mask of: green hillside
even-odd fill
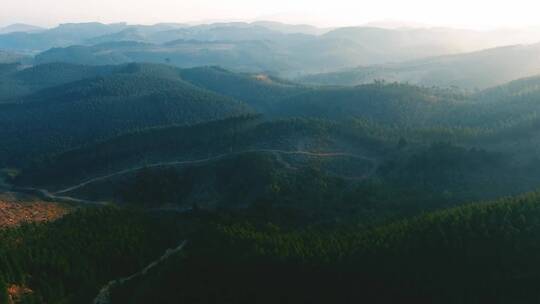
[[[255,299],[260,303],[297,302],[326,303],[330,300],[393,303],[398,299],[423,303],[505,303],[509,302],[532,303],[539,295],[536,287],[539,249],[538,238],[539,194],[531,193],[526,195],[470,205],[373,226],[357,224],[329,226],[323,224],[309,227],[280,226],[266,222],[263,217],[252,215],[220,215],[196,211],[189,215],[162,215],[111,208],[80,210],[55,223],[25,226],[0,232],[1,243],[0,276],[3,280],[27,286],[34,291],[25,300],[37,302],[90,302],[107,281],[137,272],[148,263],[162,255],[166,248],[174,248],[183,240],[189,240],[183,252],[170,257],[145,274],[112,289],[112,303],[146,303],[151,300],[160,303],[175,303],[188,300],[206,304],[225,297],[231,303],[246,303]],[[292,214],[282,214],[283,218],[294,219]]]
[[[355,85],[369,83],[375,80],[385,80],[391,82],[404,82],[426,86],[451,87],[455,86],[467,90],[474,90],[483,89],[503,84],[516,79],[532,76],[540,73],[540,58],[538,54],[540,44],[508,46],[462,54],[433,57],[406,62],[377,65],[366,65],[355,68],[324,74],[306,76],[300,79],[304,83],[334,85]]]
[[[382,151],[386,144],[381,140],[363,134],[345,133],[349,126],[345,124],[338,124],[326,121],[303,119],[293,119],[267,122],[256,116],[242,116],[189,126],[154,128],[115,137],[99,143],[61,153],[48,159],[25,166],[20,182],[51,187],[66,186],[88,178],[112,173],[128,168],[154,164],[162,162],[186,161],[216,157],[223,155],[235,156],[244,152],[266,150],[328,152],[345,152],[371,155]]]
[[[0,103],[11,102],[19,99],[28,94],[47,88],[85,79],[90,78],[109,75],[118,68],[110,66],[96,67],[84,66],[61,63],[53,63],[51,64],[39,65],[24,69],[19,65],[4,65],[0,74]]]
[[[184,69],[180,71],[181,78],[200,87],[210,90],[244,101],[259,111],[264,112],[276,106],[276,103],[282,99],[297,95],[312,89],[284,80],[265,74],[241,74],[235,73],[216,67],[204,67],[202,68]]]
[[[219,220],[211,227],[194,236],[183,254],[171,259],[144,277],[132,281],[113,291],[113,302],[118,303],[144,303],[151,300],[161,303],[175,303],[179,301],[195,301],[199,303],[210,303],[217,298],[233,303],[245,303],[256,300],[261,303],[288,303],[308,301],[312,303],[326,303],[330,301],[367,301],[373,303],[394,303],[402,300],[420,303],[533,303],[539,295],[535,284],[538,280],[538,232],[537,224],[539,200],[537,193],[486,203],[481,203],[424,215],[410,219],[368,228],[350,226],[331,229],[288,229],[269,224],[259,224],[250,220],[243,223],[241,218]]]
[[[136,69],[132,71],[128,69],[107,76],[87,79],[45,89],[18,99],[16,103],[8,103],[1,106],[0,114],[2,127],[0,133],[4,141],[3,162],[17,162],[29,156],[44,155],[79,146],[100,139],[104,139],[127,132],[153,127],[176,125],[186,125],[243,114],[251,111],[243,103],[194,86],[179,79],[175,79],[151,70],[147,71]]]
[[[284,99],[270,110],[270,115],[287,116],[314,117],[335,120],[341,120],[359,118],[381,123],[402,125],[413,124],[417,125],[436,124],[433,117],[440,116],[441,112],[453,108],[455,104],[464,100],[464,96],[457,93],[429,89],[403,84],[374,83],[351,88],[347,87],[321,87]]]

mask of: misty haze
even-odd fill
[[[471,303],[538,303],[540,296],[540,111],[540,4],[532,0],[500,1],[383,0],[372,3],[348,0],[327,2],[300,0],[250,1],[96,0],[3,0],[0,19],[0,304],[66,304],[271,303]]]

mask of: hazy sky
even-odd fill
[[[206,20],[244,20],[267,19],[296,23],[308,23],[325,26],[357,25],[372,21],[383,20],[401,20],[436,25],[450,25],[459,27],[482,28],[533,25],[539,25],[540,0],[371,0],[367,1],[361,0],[245,0],[0,0],[0,26],[15,23],[28,23],[45,26],[52,26],[59,23],[88,21],[113,22],[125,21],[130,23],[187,22]]]

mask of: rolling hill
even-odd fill
[[[244,101],[262,113],[265,113],[277,105],[280,100],[294,96],[311,90],[313,89],[298,84],[265,74],[242,74],[236,73],[217,67],[200,67],[189,69],[183,69],[179,72],[183,80],[187,81],[197,86],[228,96]]]
[[[189,126],[181,126],[154,128],[119,136],[97,143],[56,155],[45,161],[26,167],[18,182],[56,188],[60,186],[69,186],[75,182],[149,164],[155,164],[211,158],[226,159],[241,155],[250,151],[273,155],[275,151],[340,152],[355,153],[367,156],[382,150],[385,144],[362,134],[355,135],[344,132],[348,126],[317,120],[297,119],[266,121],[257,116],[243,116]],[[366,172],[360,171],[355,175],[361,175]],[[297,162],[303,157],[297,158]]]
[[[0,48],[15,50],[41,52],[36,57],[36,63],[47,63],[65,61],[70,63],[99,65],[138,62],[168,63],[185,68],[212,65],[218,65],[234,71],[251,72],[271,72],[279,76],[296,77],[309,74],[333,72],[358,66],[387,65],[392,69],[410,69],[408,61],[430,57],[469,52],[512,44],[537,42],[533,37],[540,37],[537,33],[516,33],[508,40],[509,35],[497,32],[482,32],[436,28],[406,29],[386,29],[371,27],[352,27],[321,31],[313,28],[265,22],[244,23],[236,22],[189,26],[178,24],[161,24],[150,26],[119,24],[70,24],[38,33],[16,33],[0,35]],[[348,82],[357,83],[359,77],[365,78],[367,71]],[[398,62],[407,62],[405,68],[394,64]],[[79,36],[74,35],[75,30],[81,32]]]
[[[0,49],[0,64],[4,64],[17,63],[30,61],[28,57],[24,55],[12,52],[6,51],[4,51]]]
[[[333,120],[344,120],[356,118],[360,118],[371,121],[389,124],[404,125],[411,124],[418,125],[434,123],[434,117],[439,115],[441,111],[448,110],[463,101],[463,96],[449,92],[434,90],[403,84],[395,84],[375,83],[354,87],[320,87],[282,100],[269,111],[270,115],[287,116],[314,117]]]
[[[20,98],[28,94],[34,93],[42,89],[60,85],[89,78],[109,75],[118,68],[110,66],[106,67],[73,65],[64,63],[49,64],[33,66],[28,68],[19,64],[1,65],[3,72],[0,72],[0,85],[2,88],[0,91],[0,103],[13,102]]]
[[[8,143],[3,150],[6,164],[18,162],[23,159],[37,159],[88,144],[88,150],[74,151],[81,163],[64,160],[50,168],[51,172],[61,172],[71,166],[70,172],[81,177],[95,174],[106,168],[110,170],[149,161],[158,162],[165,159],[195,158],[202,153],[206,156],[234,150],[261,147],[296,149],[326,149],[333,147],[348,150],[355,145],[370,144],[369,138],[396,143],[401,139],[406,139],[412,143],[428,143],[448,140],[474,147],[500,147],[509,137],[505,135],[525,129],[532,131],[537,122],[535,118],[537,83],[535,79],[526,79],[473,95],[467,95],[451,90],[428,89],[410,85],[377,83],[355,87],[308,87],[263,74],[238,74],[216,67],[180,69],[165,65],[131,64],[116,66],[83,66],[64,64],[48,64],[6,74],[6,79],[18,84],[26,94],[8,100],[1,108],[3,135]],[[199,134],[198,129],[182,129],[182,125],[190,125],[245,115],[258,112],[265,119],[286,119],[276,121],[272,128],[263,128],[259,122],[233,124],[226,127],[200,125],[204,132]],[[88,155],[98,156],[100,150],[109,151],[91,162],[107,165],[95,167],[95,173],[86,172],[90,167]],[[313,131],[328,123],[336,125],[331,137]],[[289,121],[298,117],[304,118],[311,122],[297,125],[285,134],[278,133],[288,129]],[[202,141],[184,133],[190,130],[202,138],[215,138],[214,142]],[[151,128],[149,133],[137,133],[124,138],[115,136]],[[111,139],[109,144],[92,146],[92,142]],[[177,146],[182,137],[188,146]],[[127,146],[117,151],[124,154],[116,155],[116,146]],[[129,149],[135,142],[141,145]],[[231,139],[232,134],[242,139]],[[29,143],[40,143],[39,148]]]
[[[170,77],[161,71],[159,67],[133,65],[125,67],[110,75],[86,79],[44,89],[17,99],[15,103],[6,103],[1,105],[0,112],[2,128],[1,135],[5,142],[2,160],[24,159],[24,156],[57,152],[86,143],[130,131],[152,127],[175,125],[185,125],[249,113],[249,109],[246,105],[231,98],[225,97],[194,86],[178,78]]]
[[[366,66],[339,72],[302,77],[301,82],[316,84],[335,85],[356,85],[371,82],[375,80],[384,80],[390,82],[405,82],[425,86],[451,87],[455,86],[466,90],[483,89],[503,84],[510,81],[535,75],[540,73],[540,44],[503,47],[463,54],[430,58],[407,62],[381,65]]]
[[[27,24],[18,23],[16,24],[12,24],[2,28],[0,28],[0,34],[5,34],[17,32],[27,32],[25,33],[33,32],[37,32],[45,30],[45,28]]]
[[[127,70],[146,69],[161,77],[185,81],[198,87],[240,100],[263,112],[280,99],[308,91],[308,88],[267,74],[248,74],[236,73],[217,67],[200,67],[188,69],[181,69],[170,66],[143,64],[103,65],[98,66],[61,63],[50,63],[33,66],[28,68],[15,64],[8,64],[0,65],[0,84],[4,89],[0,90],[0,102],[14,102],[26,95],[31,94],[44,89],[90,78],[107,76]]]
[[[539,250],[537,220],[539,205],[538,192],[491,202],[474,204],[362,229],[354,226],[325,227],[318,229],[288,229],[273,225],[257,225],[256,219],[243,225],[242,218],[221,221],[193,236],[193,240],[183,253],[171,258],[145,276],[114,288],[112,298],[119,303],[143,303],[156,299],[163,303],[196,299],[200,303],[211,303],[215,296],[227,295],[231,302],[249,302],[256,294],[260,303],[294,302],[327,303],[332,301],[347,302],[351,300],[374,303],[393,303],[404,300],[419,303],[467,303],[506,302],[533,303],[538,296],[536,288],[538,260],[536,256]],[[272,286],[272,292],[268,292],[268,286]]]
[[[74,23],[62,24],[54,28],[36,32],[12,32],[0,35],[0,49],[26,52],[30,53],[34,53],[55,47],[66,46],[82,43],[86,39],[119,31],[125,28],[127,24],[113,24],[107,25],[95,22],[88,23]]]

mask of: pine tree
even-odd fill
[[[0,276],[0,303],[9,303],[9,295],[7,289],[8,287],[6,282],[2,276]]]

